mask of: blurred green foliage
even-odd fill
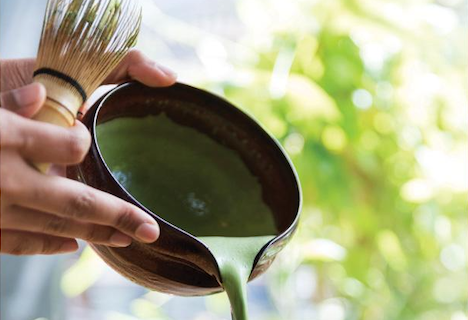
[[[302,182],[304,205],[299,232],[266,274],[270,294],[276,309],[262,319],[313,320],[466,320],[468,296],[467,251],[468,236],[467,219],[468,164],[467,141],[468,116],[467,88],[466,3],[460,0],[411,0],[401,1],[379,0],[296,0],[241,0],[237,2],[237,14],[244,28],[240,39],[233,41],[195,29],[150,8],[148,0],[145,12],[153,14],[154,29],[164,30],[167,39],[196,48],[204,69],[203,76],[190,82],[217,92],[258,119],[283,145],[293,160]],[[149,293],[133,302],[132,307],[136,316],[143,319],[167,319],[159,307],[168,300],[158,293]],[[196,319],[215,319],[228,308],[226,301],[215,295],[206,299],[206,306],[212,315]]]
[[[229,55],[228,61],[236,67],[235,73],[216,86],[229,100],[250,112],[278,138],[289,153],[299,173],[304,193],[304,208],[299,234],[268,275],[272,294],[284,319],[435,319],[465,319],[468,294],[466,257],[467,231],[467,125],[466,22],[456,9],[466,8],[461,1],[278,1],[244,0],[239,3],[239,12],[248,32],[242,42],[254,53],[244,59]],[[307,318],[301,310],[308,304],[318,306]],[[309,291],[300,286],[312,286]]]

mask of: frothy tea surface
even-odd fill
[[[270,208],[263,202],[261,187],[256,177],[252,175],[236,152],[220,144],[194,129],[176,124],[163,114],[158,116],[148,116],[144,118],[119,118],[97,126],[98,144],[103,157],[116,178],[139,202],[167,221],[197,236],[232,236],[237,237],[275,234],[276,232]]]

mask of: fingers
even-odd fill
[[[159,227],[156,221],[141,209],[114,196],[85,185],[79,182],[56,176],[46,176],[31,170],[26,177],[20,179],[28,182],[28,187],[23,187],[16,181],[10,181],[9,185],[5,185],[5,181],[2,182],[2,193],[9,197],[11,203],[18,203],[25,207],[49,213],[65,218],[90,223],[108,226],[118,230],[139,241],[149,243],[156,241],[159,236]]]
[[[157,64],[138,50],[130,50],[116,69],[109,75],[104,84],[120,83],[132,79],[137,80],[149,86],[168,86],[173,84],[177,77],[173,71],[163,66]],[[6,92],[30,84],[33,80],[33,72],[36,66],[36,59],[28,59],[0,60],[0,92]]]
[[[30,117],[38,111],[44,103],[46,98],[46,91],[43,85],[38,83],[33,83],[26,86],[13,90],[1,93],[0,98],[0,105],[4,108],[25,117]]]
[[[14,206],[12,206],[2,212],[1,225],[2,230],[6,229],[31,232],[70,238],[79,238],[93,243],[113,246],[118,247],[125,247],[131,244],[132,240],[130,237],[110,227],[86,223],[45,213],[35,210]]]
[[[73,164],[80,163],[83,159],[88,151],[91,142],[91,138],[89,133],[85,126],[77,120],[72,128],[65,128],[20,117],[12,113],[5,110],[0,110],[0,136],[2,148],[12,148],[16,149],[27,159],[31,161],[58,164]]]
[[[166,67],[158,65],[152,60],[148,58],[139,50],[131,50],[122,61],[119,65],[109,76],[104,83],[120,83],[132,79],[137,80],[146,85],[155,87],[158,86],[168,86],[173,84],[178,76],[175,73]]]
[[[41,234],[20,231],[6,230],[1,229],[1,241],[0,252],[8,254],[17,255],[46,254],[53,254],[74,252],[79,248],[76,240],[72,239],[52,236]]]
[[[12,59],[0,60],[0,92],[4,92],[12,90],[30,84],[33,80],[33,72],[35,68],[36,59],[32,58],[27,59]]]

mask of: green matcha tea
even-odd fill
[[[119,118],[97,126],[97,137],[100,150],[104,159],[115,177],[138,201],[165,220],[201,239],[212,251],[219,265],[224,289],[228,293],[235,320],[247,320],[247,315],[245,287],[257,253],[277,233],[270,208],[263,202],[261,185],[251,173],[236,152],[216,142],[204,134],[192,128],[176,124],[162,113],[157,116],[148,116],[144,118]]]
[[[230,300],[233,317],[234,320],[248,320],[247,305],[247,295],[246,290],[247,284],[253,265],[254,259],[263,246],[275,236],[257,236],[255,237],[201,237],[200,240],[206,244],[214,254],[220,269],[222,278],[222,284]]]

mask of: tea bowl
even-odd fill
[[[302,196],[299,181],[293,165],[278,142],[272,137],[251,117],[227,101],[206,91],[180,83],[164,88],[151,88],[137,82],[129,82],[120,85],[103,96],[91,107],[82,120],[90,132],[92,139],[90,151],[80,165],[67,167],[67,176],[114,195],[139,207],[158,222],[160,229],[160,238],[152,244],[145,244],[134,240],[130,246],[123,248],[118,248],[94,244],[90,245],[107,264],[128,279],[151,290],[183,296],[205,295],[222,291],[222,281],[216,260],[208,248],[192,234],[162,218],[144,206],[113,176],[100,151],[96,130],[98,125],[117,118],[144,117],[163,113],[178,124],[193,128],[226,147],[235,151],[249,170],[260,182],[263,201],[271,210],[277,231],[276,236],[264,246],[256,256],[249,281],[266,271],[279,251],[288,243],[297,227],[302,201]]]

